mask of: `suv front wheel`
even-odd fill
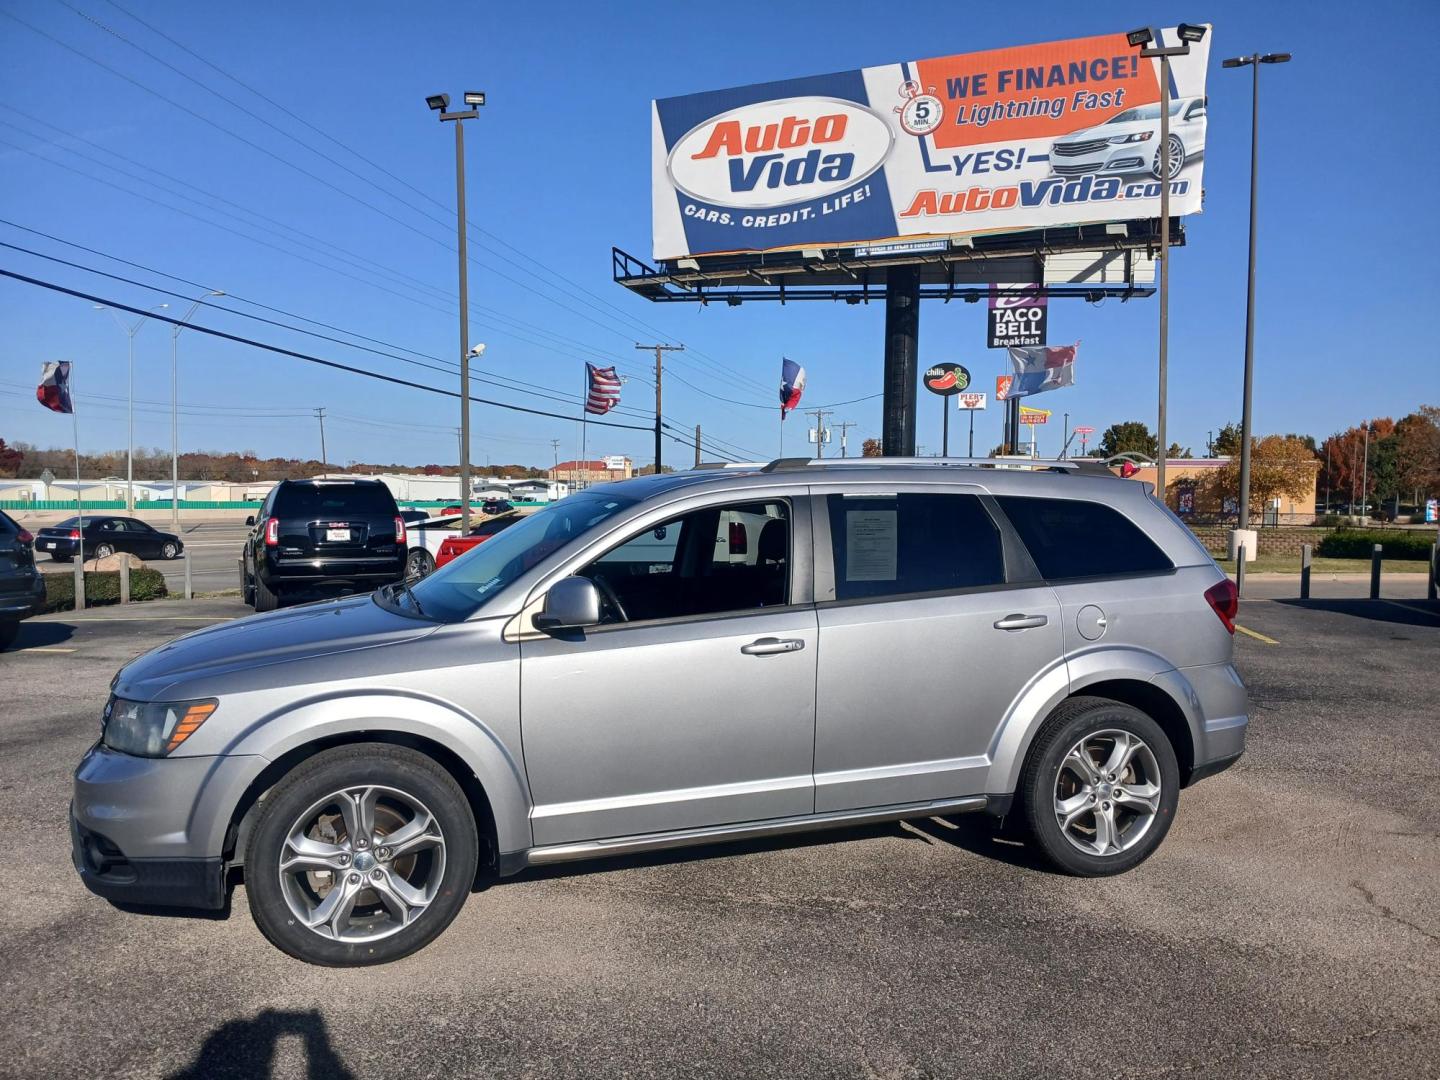
[[[1058,870],[1080,876],[1104,876],[1126,872],[1150,856],[1166,836],[1178,804],[1179,774],[1175,753],[1167,735],[1153,719],[1132,706],[1104,698],[1078,697],[1067,701],[1050,717],[1032,747],[1021,777],[1020,793],[1028,832],[1043,856]]]
[[[453,777],[434,760],[411,749],[382,744],[335,747],[303,762],[266,795],[245,859],[246,888],[255,923],[273,944],[302,961],[325,966],[359,966],[390,962],[420,950],[442,932],[458,914],[475,879],[479,839],[468,801]]]

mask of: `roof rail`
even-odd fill
[[[1064,472],[1094,472],[1115,475],[1100,462],[1068,459],[942,457],[864,457],[831,459],[785,458],[776,459],[763,467],[764,472],[788,471],[805,468],[906,465],[911,466],[950,466],[1003,469],[1033,469]]]
[[[763,469],[768,463],[759,461],[749,462],[711,461],[709,462],[701,462],[693,466],[689,471],[727,470],[750,469]]]

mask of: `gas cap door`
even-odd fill
[[[1077,631],[1085,640],[1092,641],[1100,639],[1105,633],[1108,625],[1106,616],[1103,610],[1095,605],[1086,605],[1078,611],[1076,618]]]

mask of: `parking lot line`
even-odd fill
[[[1237,623],[1235,627],[1236,630],[1252,638],[1271,645],[1277,645],[1280,643],[1275,639],[1245,627]]]
[[[65,647],[26,647],[16,650],[16,655],[23,655],[27,653],[40,653],[67,654],[76,652],[77,648]]]

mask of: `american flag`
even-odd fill
[[[614,366],[603,368],[587,363],[587,397],[585,405],[585,412],[597,415],[603,415],[619,404],[621,381],[617,374]]]

